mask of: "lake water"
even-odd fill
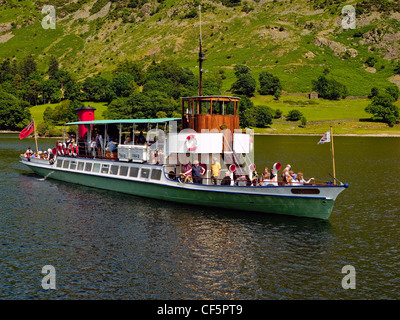
[[[349,183],[350,187],[339,195],[329,221],[239,212],[179,205],[78,186],[41,178],[19,163],[18,155],[30,146],[35,150],[34,139],[19,140],[17,134],[0,134],[0,299],[400,299],[400,260],[399,256],[400,200],[399,176],[400,164],[400,138],[335,137],[336,175],[340,181]],[[290,163],[295,171],[303,171],[306,178],[312,177],[331,180],[332,166],[329,144],[317,145],[320,137],[280,136],[255,136],[257,171],[278,161],[284,165]],[[45,264],[54,266],[56,273],[56,290],[42,289],[42,268]],[[342,288],[342,267],[352,265],[356,273],[356,289]],[[39,139],[39,148],[44,150],[55,145],[54,139]]]

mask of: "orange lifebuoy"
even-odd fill
[[[197,138],[196,140],[195,135],[192,134],[192,135],[187,136],[186,144],[187,148],[189,151],[193,151],[197,149]]]

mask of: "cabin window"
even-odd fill
[[[111,167],[110,174],[115,175],[117,175],[118,174],[118,170],[119,166],[115,165],[112,165]]]
[[[76,168],[76,161],[71,161],[70,168],[71,170],[75,170]]]
[[[234,103],[232,102],[225,102],[224,105],[224,114],[227,115],[234,115]]]
[[[84,167],[84,162],[78,162],[78,169],[76,170],[82,171]]]
[[[93,172],[99,173],[100,171],[100,164],[99,163],[95,163],[93,167]]]
[[[91,162],[87,162],[85,167],[85,171],[86,171],[90,172],[92,169],[92,163]]]
[[[123,176],[127,176],[128,172],[128,167],[126,166],[121,166],[120,169],[119,175]]]
[[[210,102],[208,101],[202,101],[201,103],[201,107],[200,114],[210,114],[211,110],[210,106]]]
[[[64,169],[68,169],[69,167],[70,161],[68,160],[64,160],[63,167]]]
[[[135,167],[131,167],[130,169],[130,173],[129,176],[132,177],[138,177],[139,168]]]
[[[141,171],[141,178],[147,178],[149,177],[150,169],[144,168],[142,168]]]
[[[213,101],[213,114],[217,115],[221,115],[222,113],[221,103],[216,101]]]
[[[151,179],[156,180],[160,180],[161,178],[161,170],[159,169],[153,169],[151,173]]]
[[[108,173],[109,169],[109,165],[107,164],[103,164],[101,169],[101,173],[106,174]]]
[[[63,160],[57,160],[56,165],[56,167],[61,168],[62,166]]]
[[[290,190],[294,194],[319,194],[320,192],[320,190],[316,188],[294,188]]]

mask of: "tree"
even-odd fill
[[[240,75],[235,83],[232,84],[231,91],[235,93],[240,95],[244,95],[248,97],[250,97],[254,96],[255,91],[256,87],[256,82],[254,78],[248,73],[242,75]]]
[[[54,124],[62,124],[66,122],[78,121],[77,116],[76,109],[83,106],[83,103],[75,100],[76,101],[66,100],[62,100],[61,103],[56,106],[52,112],[51,113],[48,109],[48,112],[50,116],[49,118],[53,121]]]
[[[265,106],[260,105],[255,107],[256,113],[256,126],[259,128],[264,128],[271,124],[272,124],[272,120],[274,115],[273,109],[267,106]]]
[[[46,103],[56,103],[61,101],[62,95],[61,97],[60,85],[58,81],[54,79],[49,79],[51,80],[46,80],[42,81],[41,85],[41,89],[43,101],[44,105]]]
[[[382,121],[386,123],[391,127],[396,123],[396,120],[399,116],[399,111],[398,107],[394,105],[395,98],[387,92],[383,92],[372,98],[372,103],[365,108],[365,111],[372,114],[375,118],[376,117],[382,118]]]
[[[118,65],[115,71],[115,74],[123,73],[124,72],[128,73],[132,75],[135,82],[139,85],[143,85],[145,78],[145,73],[143,64],[139,61],[135,61],[125,60]]]
[[[37,70],[37,65],[32,55],[28,55],[28,56],[24,58],[22,62],[20,67],[21,75],[24,79],[29,77],[32,72],[36,72]]]
[[[247,74],[251,74],[251,69],[247,65],[237,64],[234,68],[234,73],[237,78],[238,78],[242,75]]]
[[[286,119],[289,121],[298,121],[302,118],[303,114],[298,110],[296,109],[292,109],[294,110],[290,110],[286,116]]]
[[[281,90],[282,90],[282,86],[280,82],[279,78],[266,71],[262,71],[259,76],[260,88],[259,93],[262,95],[279,95],[278,98],[279,98]]]
[[[347,90],[346,86],[333,79],[328,79],[324,76],[321,75],[317,80],[313,80],[312,83],[312,90],[318,92],[318,95],[323,98],[331,100],[337,100],[346,96],[347,94]]]
[[[392,86],[387,88],[386,87],[386,92],[391,95],[394,99],[396,102],[399,99],[400,91],[398,86]]]
[[[30,105],[25,101],[20,100],[14,96],[1,90],[0,91],[0,130],[21,130],[28,125],[31,120],[31,114],[29,109]]]
[[[116,96],[116,95],[111,86],[111,82],[108,80],[98,75],[93,77],[89,77],[85,79],[82,85],[82,89],[84,93],[82,97],[85,101],[106,102],[111,102]]]
[[[47,73],[48,73],[50,79],[53,79],[58,71],[59,71],[59,65],[57,59],[52,55],[50,58],[49,65]]]
[[[130,74],[125,72],[123,72],[118,74],[112,79],[111,86],[112,89],[118,97],[127,97],[133,93],[137,90],[137,84],[135,83],[133,75]]]

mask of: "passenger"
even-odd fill
[[[110,137],[107,147],[108,147],[110,152],[113,153],[115,153],[116,152],[118,143],[113,140],[115,139],[111,138]]]
[[[194,167],[193,165],[192,170],[193,182],[195,183],[202,184],[202,175],[204,175],[205,171],[205,169],[201,166],[200,166],[198,161],[196,159],[194,162]]]
[[[268,170],[268,167],[265,167],[264,171],[261,176],[260,181],[260,185],[265,185],[264,183],[268,181],[270,181],[272,172],[271,174]]]
[[[309,184],[312,180],[316,180],[313,178],[311,178],[307,181],[304,179],[303,174],[304,173],[300,172],[297,174],[296,181],[297,181],[302,184]]]
[[[73,139],[71,135],[72,134],[68,134],[68,137],[66,141],[66,147],[68,148],[71,143],[73,143],[74,140]]]
[[[178,180],[184,183],[191,183],[193,182],[192,177],[192,167],[189,161],[187,164],[183,165],[183,171],[179,176]]]
[[[28,147],[28,148],[25,153],[24,152],[25,157],[30,157],[33,153],[32,149],[30,148],[32,147]]]
[[[219,162],[217,162],[217,158],[215,157],[213,158],[213,162],[211,165],[211,182],[213,185],[217,185],[218,184],[218,180],[217,179],[219,178],[221,171],[221,166]]]
[[[124,145],[132,145],[133,143],[133,142],[130,136],[128,136],[124,142]]]
[[[287,179],[290,175],[289,172],[290,168],[291,170],[291,165],[289,164],[287,164],[287,165],[284,170],[283,170],[281,175],[282,179],[282,180],[284,183],[288,182]]]
[[[96,133],[96,142],[97,156],[100,157],[101,157],[101,155],[103,144],[103,140],[102,135],[97,132]]]
[[[231,179],[230,175],[228,171],[227,172],[226,170],[225,175],[221,182],[221,185],[231,185]]]
[[[90,149],[90,151],[93,157],[96,157],[96,153],[97,145],[96,140],[93,136],[92,138],[89,145]]]
[[[142,131],[140,131],[140,133],[138,137],[138,144],[143,145],[146,143],[146,138],[144,136]]]
[[[293,179],[293,181],[295,181],[297,176],[297,173],[296,175],[292,169],[291,171],[290,169],[289,174]]]

